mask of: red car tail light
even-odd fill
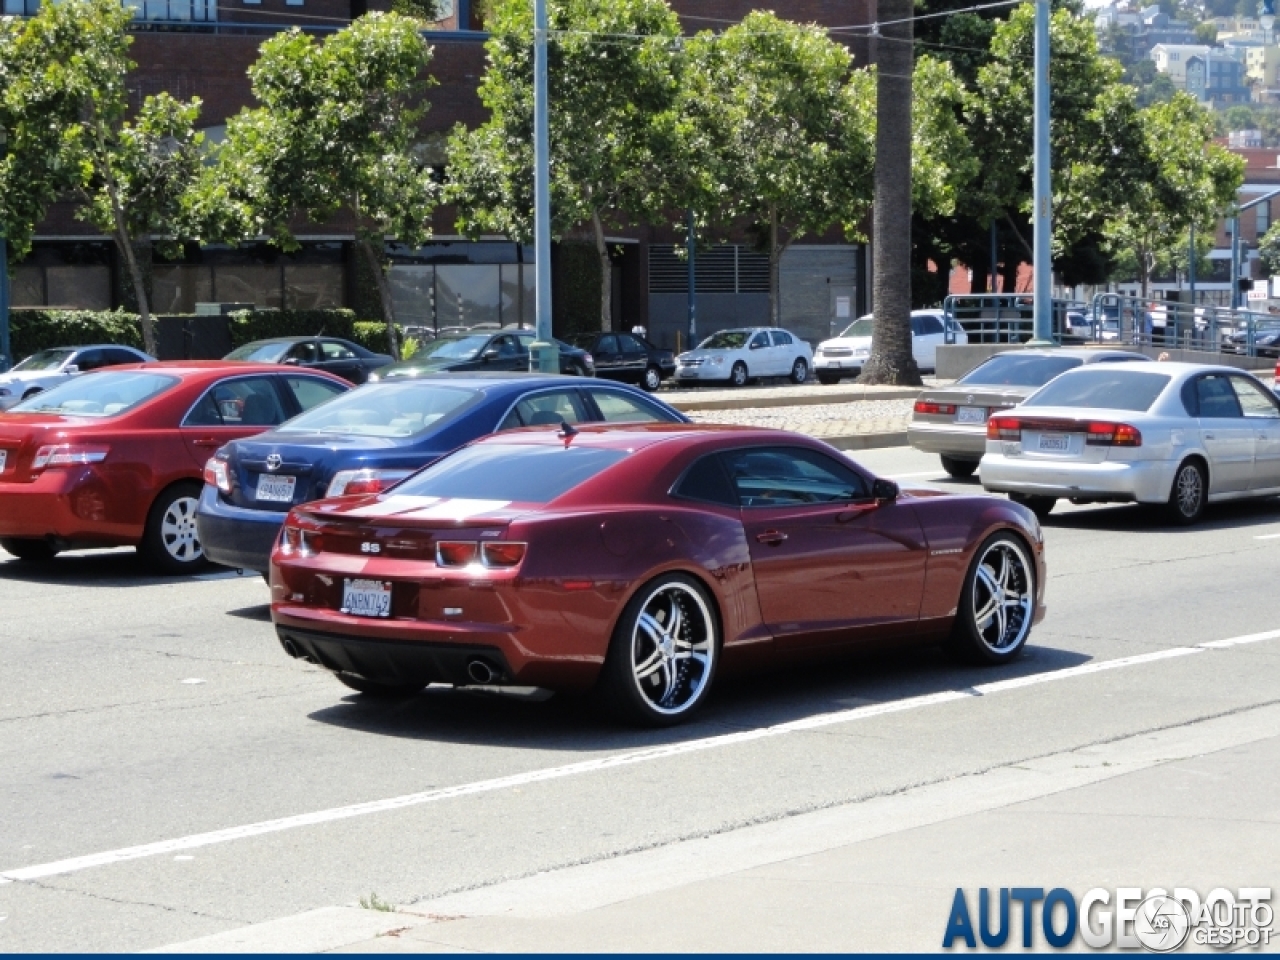
[[[306,558],[314,556],[321,551],[321,537],[317,531],[304,528],[287,522],[281,536],[280,547],[282,554]]]
[[[519,565],[525,555],[527,548],[527,542],[490,541],[482,543],[481,548],[482,563],[487,567],[496,568],[512,568]]]
[[[337,496],[380,493],[409,475],[413,471],[405,470],[390,470],[360,469],[339,471],[335,474],[326,491],[326,496],[333,497]]]
[[[474,541],[438,541],[436,545],[436,562],[439,567],[465,567],[475,562],[478,554],[478,543]]]
[[[1136,447],[1141,446],[1142,442],[1141,433],[1133,426],[1126,424],[1118,424],[1106,422],[1091,422],[1087,424],[1086,437],[1086,443],[1090,445]]]
[[[987,427],[987,438],[993,440],[1019,441],[1021,437],[1021,422],[1015,417],[993,417],[988,420]]]
[[[941,404],[929,401],[917,400],[914,405],[914,412],[922,414],[938,414],[949,415],[954,414],[956,409],[955,405],[949,404]]]
[[[71,466],[102,462],[108,456],[109,448],[103,445],[79,444],[42,445],[37,451],[32,464],[32,470],[37,471],[52,467]]]
[[[212,457],[205,465],[203,476],[204,481],[224,493],[231,493],[231,487],[229,473],[226,462]]]

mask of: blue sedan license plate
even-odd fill
[[[375,618],[389,618],[391,606],[391,584],[380,581],[361,579],[343,579],[343,597],[341,611],[350,615]]]

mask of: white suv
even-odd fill
[[[815,353],[814,368],[817,378],[824,384],[836,384],[842,377],[859,375],[870,353],[874,317],[870,314],[857,319],[837,337],[820,343]],[[936,349],[946,341],[946,328],[954,332],[954,344],[967,344],[967,335],[962,326],[952,318],[947,318],[940,309],[912,311],[912,351],[918,367],[922,370],[933,371],[936,367]]]

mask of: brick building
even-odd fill
[[[201,123],[209,140],[222,137],[227,118],[253,103],[246,72],[266,36],[294,25],[322,34],[341,27],[368,10],[387,8],[390,0],[125,0],[137,9],[131,55],[138,65],[128,85],[136,100],[161,91],[203,100]],[[368,316],[372,302],[353,253],[349,224],[329,223],[298,230],[303,249],[287,255],[264,243],[245,243],[234,249],[190,246],[180,262],[152,262],[153,301],[157,312],[191,312],[197,302],[220,301],[289,308],[349,306]],[[495,238],[472,242],[456,235],[450,210],[437,210],[433,241],[417,251],[393,247],[392,281],[400,321],[439,326],[533,319],[533,249]],[[112,243],[75,218],[70,204],[59,204],[40,227],[32,254],[15,268],[13,306],[107,309],[121,304],[121,272]],[[616,236],[614,323],[621,328],[643,323],[657,341],[673,344],[686,319],[687,277],[671,246],[676,237],[668,228],[653,226]],[[834,236],[795,244],[782,261],[782,322],[813,341],[825,336],[835,321],[837,299],[861,309],[865,302],[866,251]],[[426,153],[441,155],[443,136],[456,124],[478,125],[485,115],[475,91],[485,68],[484,34],[466,0],[444,0],[443,18],[426,33],[433,47],[431,106],[422,131]],[[768,279],[764,259],[743,244],[729,245],[701,257],[698,264],[699,330],[768,320]],[[785,0],[768,6],[789,19],[839,28],[870,23],[875,0]],[[687,32],[725,27],[765,3],[751,0],[674,0]],[[40,0],[0,0],[4,14],[31,15]],[[556,327],[581,322],[557,296]],[[850,41],[856,61],[865,62],[866,49],[857,39]],[[563,248],[553,256],[553,275],[562,272]]]

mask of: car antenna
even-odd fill
[[[567,440],[579,434],[579,431],[566,420],[562,418],[561,423],[561,428],[558,432],[558,436]]]

